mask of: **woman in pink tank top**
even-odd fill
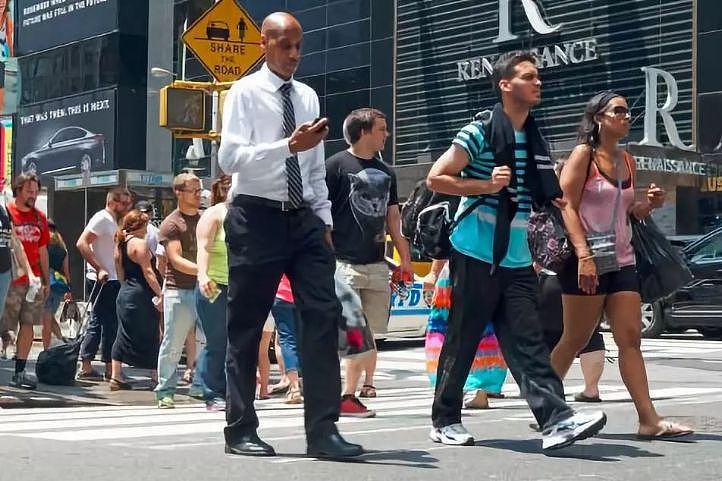
[[[633,400],[639,416],[639,436],[645,438],[661,438],[681,436],[693,432],[688,427],[665,420],[657,413],[650,397],[645,366],[640,347],[641,305],[629,215],[644,219],[654,209],[663,206],[666,192],[652,184],[647,188],[645,200],[635,201],[636,166],[633,158],[619,147],[618,142],[628,135],[630,114],[625,98],[613,92],[602,92],[588,102],[579,130],[578,142],[561,173],[560,182],[567,204],[563,210],[564,221],[575,253],[558,275],[562,290],[564,332],[559,342],[551,354],[552,365],[561,378],[566,375],[576,355],[586,345],[604,312],[610,321],[619,350],[619,365],[622,378]],[[602,255],[595,256],[588,244],[587,235],[614,233],[614,255],[609,255],[607,261],[614,265],[615,256],[618,268],[608,268],[599,276],[596,267],[602,265]]]

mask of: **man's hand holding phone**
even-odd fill
[[[289,148],[293,154],[309,150],[317,145],[327,137],[329,131],[327,118],[318,118],[311,122],[306,122],[297,127],[289,139]]]

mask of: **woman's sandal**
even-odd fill
[[[134,389],[133,388],[131,384],[111,377],[109,381],[109,386],[111,391],[130,390]]]
[[[303,404],[304,400],[302,395],[300,389],[289,389],[286,396],[285,404]]]
[[[269,394],[272,395],[281,394],[285,393],[289,390],[290,386],[290,382],[283,383],[279,383],[272,385],[269,390]]]
[[[376,388],[372,385],[364,384],[361,389],[359,393],[359,397],[364,398],[376,398],[377,396]]]
[[[662,420],[657,425],[658,429],[656,432],[651,434],[637,433],[637,438],[641,440],[655,440],[672,439],[690,435],[694,433],[693,429],[678,423],[666,420]]]

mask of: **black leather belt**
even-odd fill
[[[290,202],[286,201],[278,201],[250,195],[239,194],[234,197],[232,204],[235,206],[239,206],[251,204],[277,209],[283,212],[296,212],[302,210],[308,206],[304,203],[299,206],[292,206]]]

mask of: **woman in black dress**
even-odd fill
[[[162,295],[160,279],[153,257],[144,239],[149,219],[148,215],[137,210],[132,210],[123,218],[116,240],[115,262],[121,285],[116,304],[118,322],[118,332],[112,351],[112,374],[109,387],[112,391],[133,389],[129,383],[122,381],[122,363],[135,367],[150,370],[155,379],[159,347],[159,332],[158,328],[160,299]]]

